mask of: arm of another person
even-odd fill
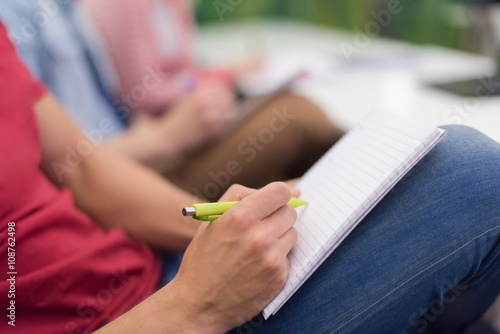
[[[54,184],[60,187],[69,188],[73,194],[77,206],[105,228],[121,227],[131,236],[158,248],[175,251],[183,251],[192,239],[199,225],[196,221],[182,217],[180,213],[183,207],[198,201],[194,196],[180,190],[152,172],[123,155],[103,147],[94,146],[75,126],[53,96],[46,94],[35,105],[41,139],[42,153],[42,161],[41,168]]]
[[[156,117],[145,114],[136,115],[129,129],[105,142],[104,146],[121,152],[144,164],[153,165],[157,163],[163,163],[171,158],[175,158],[213,138],[234,115],[233,110],[234,97],[228,89],[221,85],[215,84],[210,87],[205,87],[185,96],[167,112]]]

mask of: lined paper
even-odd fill
[[[298,208],[299,214],[295,227],[298,233],[298,241],[288,256],[290,263],[290,272],[289,277],[283,289],[262,312],[266,319],[277,311],[383,197],[444,135],[444,130],[397,115],[384,112],[373,112],[345,136],[322,157],[301,179],[297,186],[301,191],[301,199],[309,201],[308,205]]]

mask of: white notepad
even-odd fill
[[[289,277],[282,291],[263,309],[263,314],[266,319],[277,312],[280,308],[335,249],[355,227],[404,175],[440,141],[446,131],[399,115],[382,112],[373,112],[338,142],[302,177],[297,186],[301,191],[300,198],[309,201],[308,205],[298,208],[299,214],[295,227],[298,233],[298,241],[288,256],[290,261],[290,272]]]

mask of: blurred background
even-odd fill
[[[195,3],[196,19],[199,25],[198,60],[203,63],[213,64],[254,55],[264,55],[266,68],[254,81],[261,88],[269,82],[269,88],[284,82],[294,73],[306,73],[306,78],[292,85],[295,91],[309,98],[326,110],[333,120],[347,130],[372,109],[382,109],[410,115],[435,124],[464,124],[477,128],[500,142],[500,78],[498,74],[500,66],[500,11],[497,0],[315,0],[309,1],[289,0],[200,0]]]
[[[395,18],[388,27],[383,27],[380,35],[400,39],[419,44],[435,44],[475,52],[481,52],[488,48],[488,21],[481,17],[482,6],[477,5],[495,1],[441,0],[430,0],[408,1],[399,1],[406,9]],[[264,0],[242,1],[220,1],[220,3],[238,8],[227,11],[224,16],[224,20],[238,21],[243,20],[270,19],[292,19],[340,29],[351,30],[357,26],[362,26],[371,19],[370,11],[385,9],[392,0],[317,0],[307,1],[293,0],[289,1],[279,0]],[[221,18],[217,10],[217,1],[197,1],[196,8],[196,18],[201,25],[220,22]]]

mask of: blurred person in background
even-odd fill
[[[77,1],[67,1],[62,4],[54,1],[7,0],[0,3],[0,16],[5,22],[22,58],[36,77],[40,78],[59,99],[93,142],[120,151],[143,163],[168,170],[165,176],[184,189],[211,200],[218,198],[234,182],[253,187],[260,187],[271,181],[298,177],[324,153],[344,133],[333,125],[319,108],[304,98],[292,94],[278,97],[226,134],[222,135],[223,129],[233,116],[234,96],[228,85],[221,80],[213,80],[167,103],[161,111],[144,108],[147,99],[134,99],[129,93],[115,97],[116,87],[122,86],[110,65],[110,61],[102,46],[102,40]],[[171,84],[170,74],[159,70],[155,63],[151,63],[146,76],[142,78],[137,87],[146,88],[147,96],[171,96],[170,90],[177,92]],[[261,129],[273,130],[271,141],[267,132],[259,137]],[[224,173],[221,179],[217,173]]]
[[[137,103],[136,110],[150,114],[161,114],[171,105],[190,92],[202,89],[207,86],[221,86],[232,91],[235,79],[241,75],[259,68],[259,59],[253,59],[236,64],[209,68],[199,67],[194,61],[194,48],[193,44],[195,25],[191,12],[191,1],[181,0],[142,0],[109,1],[79,0],[101,33],[118,75],[120,92],[128,94],[136,87],[141,85],[149,69],[155,69],[167,74],[160,88],[148,92],[148,96]]]
[[[95,24],[104,39],[119,79],[120,94],[129,94],[141,84],[151,68],[167,74],[160,86],[151,91],[133,106],[136,113],[158,115],[168,112],[169,107],[184,96],[211,87],[220,87],[220,94],[234,94],[236,78],[258,68],[259,60],[253,59],[214,68],[200,68],[193,60],[193,37],[195,28],[191,10],[191,2],[183,0],[111,0],[107,1],[81,0],[84,8]],[[300,176],[321,154],[341,136],[342,132],[332,124],[321,110],[309,100],[291,93],[282,93],[275,96],[262,106],[258,107],[253,114],[228,135],[201,153],[182,162],[175,169],[165,172],[168,178],[185,189],[191,189],[197,185],[205,185],[214,181],[205,171],[223,171],[228,161],[235,160],[239,166],[248,166],[252,171],[252,176],[240,174],[233,177],[235,182],[255,187],[259,187],[269,181]],[[286,114],[290,121],[280,122],[271,139],[255,139],[261,130],[271,128],[276,117],[276,110]],[[216,103],[220,98],[217,94],[206,95],[206,103]],[[276,164],[282,166],[276,174]],[[199,109],[200,118],[204,111]]]
[[[113,99],[112,92],[116,83],[111,68],[111,64],[99,44],[99,39],[76,8],[74,1],[66,1],[61,4],[55,1],[7,0],[0,2],[0,16],[8,27],[11,39],[15,42],[18,52],[33,74],[45,83],[61,102],[74,120],[95,144],[102,144],[106,138],[105,145],[119,150],[144,163],[149,164],[178,154],[189,147],[190,143],[185,140],[186,132],[192,132],[191,136],[201,140],[217,129],[227,116],[227,107],[230,103],[230,97],[226,95],[221,97],[217,104],[203,107],[205,111],[198,120],[206,126],[200,126],[195,122],[189,123],[185,122],[185,115],[192,115],[194,110],[200,108],[203,103],[205,92],[186,98],[171,108],[170,116],[149,121],[145,120],[135,120],[128,124],[130,112],[121,101]],[[220,114],[221,119],[209,119],[211,114]],[[161,79],[150,77],[152,84]],[[174,148],[173,143],[178,143]]]

